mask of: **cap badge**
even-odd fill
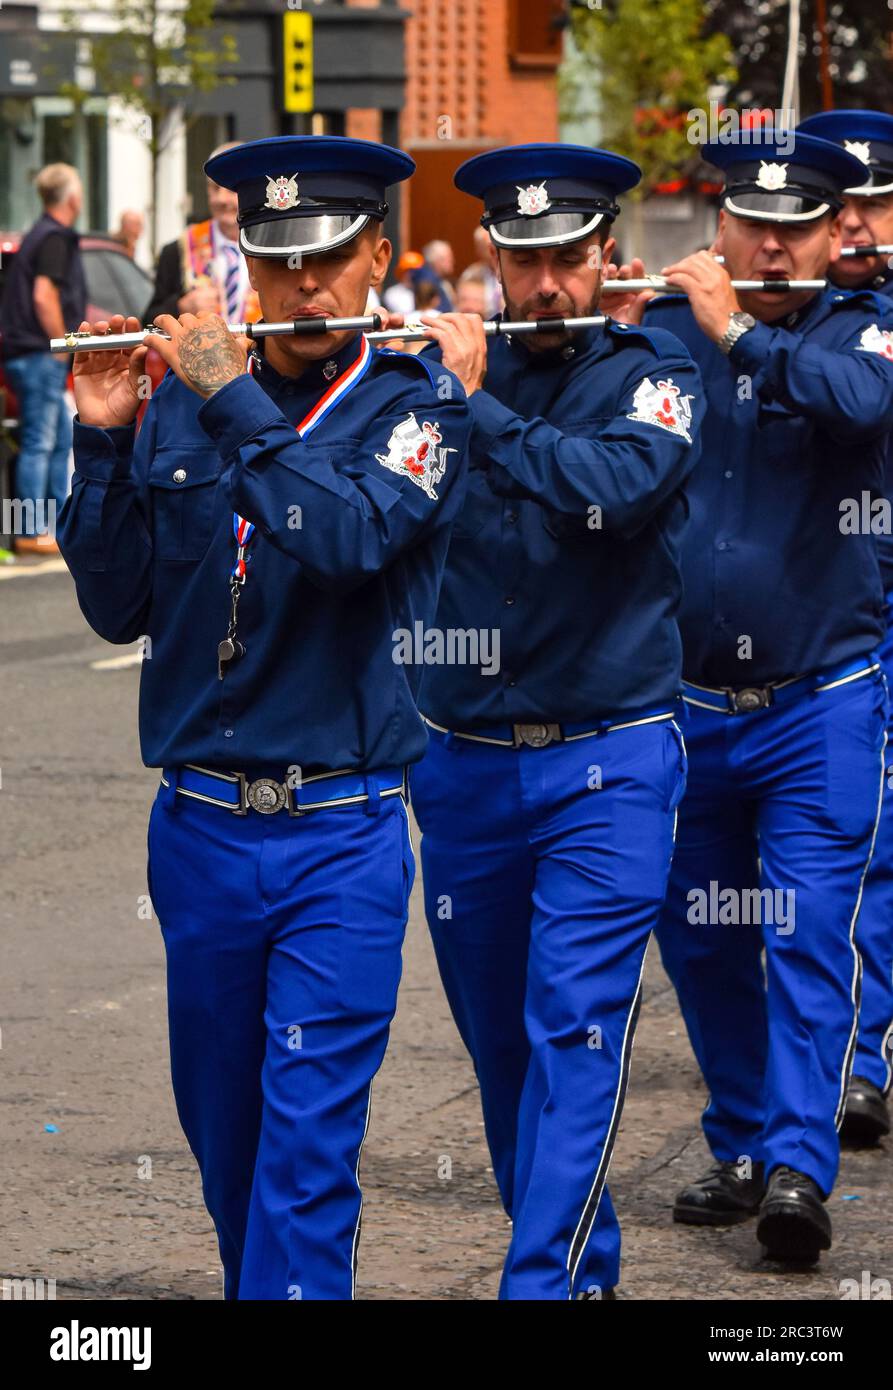
[[[871,159],[871,151],[869,142],[850,141],[846,140],[844,144],[846,151],[862,161],[864,163],[869,164]]]
[[[267,196],[264,206],[272,210],[283,211],[290,209],[299,205],[300,201],[296,174],[289,179],[283,175],[275,179],[267,177]]]
[[[757,186],[767,191],[776,191],[787,187],[787,164],[770,163],[761,160],[759,173],[756,179]]]
[[[374,455],[378,463],[393,472],[407,476],[433,500],[437,500],[438,495],[435,488],[446,472],[447,455],[457,450],[442,446],[443,436],[438,424],[424,420],[420,426],[414,414],[410,413],[405,421],[395,427],[388,442],[388,453]]]
[[[545,181],[538,186],[532,185],[525,187],[517,186],[519,195],[518,208],[521,214],[527,216],[535,216],[549,209],[551,205]]]

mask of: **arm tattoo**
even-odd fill
[[[202,395],[209,396],[241,374],[244,369],[243,358],[239,346],[222,321],[203,323],[187,331],[181,340],[179,348],[180,365],[189,384]]]

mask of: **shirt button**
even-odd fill
[[[234,730],[230,729],[224,730],[224,735],[226,738],[230,738],[234,736]]]
[[[506,515],[506,519],[508,523],[513,524],[517,522],[519,513],[516,511],[509,511]]]
[[[515,604],[515,599],[513,596],[509,596],[505,598],[505,603],[507,606],[511,606]]]
[[[733,472],[730,470],[726,470],[723,476],[727,479],[731,479],[733,476]]]
[[[717,545],[717,551],[725,551],[729,549],[729,543],[725,541],[720,541]]]
[[[187,473],[185,469],[179,468],[173,474],[173,481],[179,484],[185,482],[187,477]]]

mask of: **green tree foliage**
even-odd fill
[[[184,100],[190,93],[211,91],[223,83],[233,83],[238,56],[235,40],[230,34],[212,34],[214,0],[108,0],[102,12],[109,30],[86,30],[84,18],[75,10],[62,11],[66,28],[88,39],[97,90],[114,94],[133,118],[149,149],[152,169],[150,235],[155,251],[158,174],[159,160],[175,129],[174,114],[182,113]],[[68,84],[62,92],[78,101],[91,94]]]
[[[602,8],[572,10],[573,37],[579,55],[562,84],[563,114],[573,114],[583,84],[597,83],[603,145],[634,160],[643,168],[643,180],[635,194],[641,198],[656,186],[676,178],[697,161],[697,150],[687,139],[687,113],[691,108],[707,109],[710,96],[736,78],[731,44],[723,33],[704,34],[704,5],[701,0],[604,0]]]
[[[835,107],[870,107],[893,112],[893,7],[885,0],[826,0],[830,71]],[[788,0],[706,0],[707,31],[728,35],[734,45],[739,75],[727,98],[734,105],[774,107],[780,105],[787,40],[789,8]],[[817,25],[818,11],[816,0],[801,0],[800,84],[802,117],[822,109],[820,70],[820,37]]]

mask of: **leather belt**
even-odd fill
[[[368,781],[373,780],[378,784],[378,797],[406,796],[405,768],[380,769],[373,772],[347,771],[319,774],[301,779],[300,785],[294,788],[289,780],[282,782],[270,777],[252,779],[242,772],[223,772],[194,765],[185,765],[177,769],[163,769],[160,780],[167,788],[176,780],[176,793],[213,805],[243,817],[251,809],[265,816],[285,809],[290,817],[298,817],[315,811],[369,801]]]
[[[726,714],[752,713],[776,705],[783,705],[808,693],[820,693],[865,677],[879,671],[880,667],[873,654],[820,671],[780,682],[771,682],[763,686],[725,687],[717,689],[701,686],[689,681],[683,681],[683,698],[686,703]]]
[[[571,742],[641,725],[672,720],[676,713],[663,707],[629,712],[629,716],[621,720],[614,718],[581,724],[573,723],[520,723],[487,725],[486,730],[475,733],[446,728],[423,715],[424,722],[432,730],[468,741],[516,749],[521,747],[542,748],[558,742]]]

